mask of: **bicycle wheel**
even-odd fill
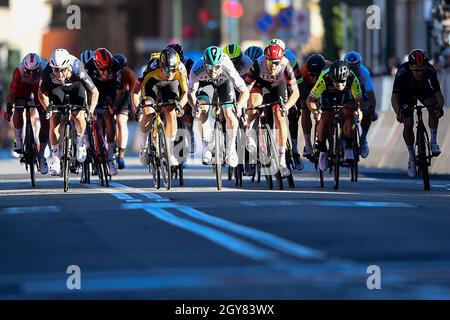
[[[234,168],[235,182],[235,186],[238,187],[242,187],[243,173],[244,169],[242,164],[238,164],[238,166]]]
[[[358,133],[354,136],[353,141],[353,146],[354,160],[352,164],[350,165],[351,177],[351,181],[353,182],[357,182],[358,180],[358,169],[360,157],[359,153],[358,134]]]
[[[159,123],[158,127],[159,151],[160,178],[161,177],[167,190],[170,190],[171,186],[171,168],[169,160],[169,153],[167,137],[166,137],[163,125]]]
[[[257,128],[257,137],[256,135],[258,152],[257,159],[257,183],[260,183],[261,179],[261,175],[265,177],[266,183],[269,190],[273,190],[273,185],[272,176],[269,171],[271,166],[271,159],[269,155],[269,151],[267,141],[267,136],[264,132],[261,126],[258,125]]]
[[[184,179],[183,164],[180,164],[178,167],[178,173],[179,185],[180,187],[184,186]]]
[[[293,173],[294,163],[292,155],[293,153],[290,144],[288,140],[285,157],[286,159],[286,164],[289,170],[290,170],[290,174],[287,178],[288,182],[288,187],[292,189],[295,189],[295,185],[293,177]]]
[[[334,169],[334,189],[338,191],[339,185],[339,175],[341,152],[340,132],[339,123],[335,123],[334,136]]]
[[[279,161],[278,156],[277,144],[270,127],[268,124],[265,124],[265,129],[267,133],[267,145],[268,149],[270,152],[270,156],[271,160],[275,163],[275,168],[277,172],[275,175],[276,181],[277,186],[279,190],[283,190],[284,187],[280,171],[280,165]]]
[[[31,120],[27,119],[26,125],[25,140],[24,146],[25,146],[24,152],[24,156],[26,164],[26,168],[30,174],[31,183],[33,188],[36,186],[35,179],[35,175],[36,157],[37,153],[33,130],[32,129]]]
[[[106,147],[104,142],[104,138],[103,133],[98,124],[96,127],[96,132],[98,145],[98,149],[100,153],[99,159],[98,170],[99,177],[101,184],[101,186],[108,187],[109,187],[109,182],[108,175],[109,173],[107,165],[107,156],[108,158]]]
[[[221,123],[216,121],[215,124],[214,130],[215,152],[215,160],[214,167],[216,178],[216,185],[219,192],[222,188],[222,170],[223,156],[224,140],[222,124]]]
[[[428,168],[428,160],[429,156],[427,154],[427,150],[425,134],[425,129],[420,126],[418,129],[417,139],[418,153],[418,159],[417,164],[419,168],[419,172],[421,173],[423,179],[424,189],[425,190],[429,191],[430,189],[430,180]]]
[[[64,130],[63,150],[62,163],[64,186],[64,192],[67,192],[69,189],[69,175],[71,151],[71,144],[70,133],[71,127],[68,119]]]

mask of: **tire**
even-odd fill
[[[69,189],[69,172],[70,172],[69,168],[71,148],[70,133],[71,128],[69,124],[69,119],[66,125],[64,132],[63,153],[63,160],[62,158],[63,166],[63,172],[64,188],[64,192],[67,192]]]
[[[178,167],[178,171],[179,185],[180,187],[184,186],[184,177],[183,166],[181,163]]]
[[[98,125],[96,128],[97,141],[98,143],[98,148],[100,151],[100,163],[98,164],[98,168],[99,178],[102,186],[105,187],[109,187],[108,171],[107,164],[107,155],[103,136],[102,131]]]
[[[322,170],[320,168],[319,170],[320,186],[320,188],[324,188],[324,174]]]
[[[292,153],[291,152],[292,150],[288,141],[288,145],[286,149],[286,164],[289,170],[290,170],[290,174],[287,178],[288,183],[288,187],[292,189],[295,189],[295,185],[293,175],[294,169],[293,171],[294,164],[293,159],[291,156]]]
[[[334,138],[334,169],[334,189],[338,191],[339,185],[339,175],[341,151],[341,145],[340,136],[339,123],[335,123]]]
[[[158,127],[159,151],[159,159],[160,179],[162,179],[164,183],[165,189],[170,190],[171,188],[171,173],[172,173],[170,164],[169,159],[169,151],[167,138],[165,134],[164,128],[161,123]]]
[[[36,186],[35,178],[36,158],[37,152],[34,138],[34,134],[32,129],[31,120],[27,119],[26,125],[25,142],[25,148],[24,152],[26,163],[27,169],[29,170],[31,183],[33,188],[37,187]]]
[[[218,191],[222,190],[222,165],[223,159],[224,141],[222,125],[221,123],[216,122],[215,125],[214,129],[215,149],[215,158],[214,169],[216,177],[216,184]]]
[[[418,142],[418,159],[419,173],[420,171],[423,179],[424,189],[425,190],[429,192],[431,188],[430,183],[430,179],[428,167],[428,161],[427,148],[425,138],[425,133],[423,129],[424,128],[420,129],[417,136]]]
[[[238,187],[242,187],[243,179],[243,165],[239,164],[238,165],[235,169],[234,167],[235,182],[235,186]]]
[[[267,134],[268,149],[270,150],[270,158],[275,161],[275,166],[277,170],[277,172],[275,176],[278,190],[283,190],[283,183],[281,175],[279,168],[280,168],[280,164],[278,158],[278,151],[276,146],[277,146],[275,138],[273,136],[272,130],[268,124],[266,124],[265,127]]]

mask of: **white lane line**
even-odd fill
[[[196,234],[213,242],[238,254],[257,261],[265,261],[277,259],[277,253],[261,248],[255,246],[249,243],[214,229],[178,217],[161,208],[150,208],[144,210],[159,219],[173,225]]]
[[[140,189],[135,188],[131,187],[115,182],[110,182],[110,185],[116,188],[121,190],[122,192],[139,194],[151,200],[156,200],[171,201],[168,199],[166,199],[156,194],[150,192],[146,192]]]
[[[60,207],[56,206],[34,206],[32,207],[11,207],[2,209],[3,212],[7,214],[25,214],[44,213],[56,213],[60,211]]]
[[[195,209],[185,206],[179,206],[177,209],[194,218],[201,220],[210,224],[239,234],[250,238],[262,244],[273,248],[293,256],[304,259],[322,259],[325,257],[325,253],[301,245],[269,233],[241,225],[213,216],[207,214]]]
[[[102,187],[100,185],[88,184],[84,184],[86,187],[100,191],[111,195],[120,200],[127,200],[125,201],[135,200],[135,199],[127,194],[120,192],[116,192],[114,189]]]

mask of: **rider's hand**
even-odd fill
[[[358,123],[359,121],[360,123],[363,118],[363,112],[358,108],[355,112],[354,114],[357,119]]]
[[[134,115],[134,119],[138,122],[140,122],[143,116],[142,113],[142,109],[140,108],[138,108],[135,113]]]
[[[182,108],[180,103],[178,102],[180,101],[176,101],[175,104],[175,109],[177,116],[178,117],[182,117],[184,114],[184,109]]]
[[[200,117],[200,109],[198,105],[194,105],[196,106],[192,107],[192,116],[197,119],[201,118]]]
[[[7,104],[7,109],[5,113],[4,112],[4,117],[9,123],[11,119],[11,118],[13,115],[13,105],[11,104]]]
[[[396,114],[396,118],[399,123],[403,123],[404,117],[402,111],[400,111],[400,112]]]
[[[317,110],[314,110],[313,114],[314,118],[316,121],[320,121],[322,111],[321,113],[321,110],[315,109]]]
[[[45,109],[44,113],[46,120],[49,120],[51,118],[52,114],[52,107],[50,106],[49,105],[47,109]]]

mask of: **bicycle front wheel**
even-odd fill
[[[35,180],[35,174],[36,160],[37,150],[34,138],[34,134],[32,129],[31,120],[27,119],[25,138],[25,146],[24,153],[27,169],[28,170],[29,170],[31,182],[33,189],[36,185]]]
[[[417,140],[418,148],[418,159],[417,164],[418,162],[419,171],[421,174],[423,179],[424,189],[425,190],[429,191],[431,188],[430,184],[430,180],[428,166],[428,159],[426,142],[424,129],[422,127],[418,132],[417,136],[418,142]]]
[[[223,157],[224,141],[222,124],[220,122],[216,122],[215,124],[214,131],[215,153],[215,160],[214,167],[216,178],[216,185],[219,192],[222,188],[222,169]]]
[[[69,119],[65,127],[64,134],[63,148],[62,167],[63,172],[64,188],[64,192],[67,192],[69,189],[69,166],[71,149],[70,132],[71,128],[69,124]]]
[[[171,168],[169,160],[169,153],[168,142],[167,138],[165,134],[164,127],[160,124],[158,127],[159,149],[160,171],[161,177],[167,190],[170,190],[171,186]]]
[[[337,191],[339,187],[339,175],[341,152],[341,145],[340,136],[339,123],[335,123],[334,136],[334,188]]]

